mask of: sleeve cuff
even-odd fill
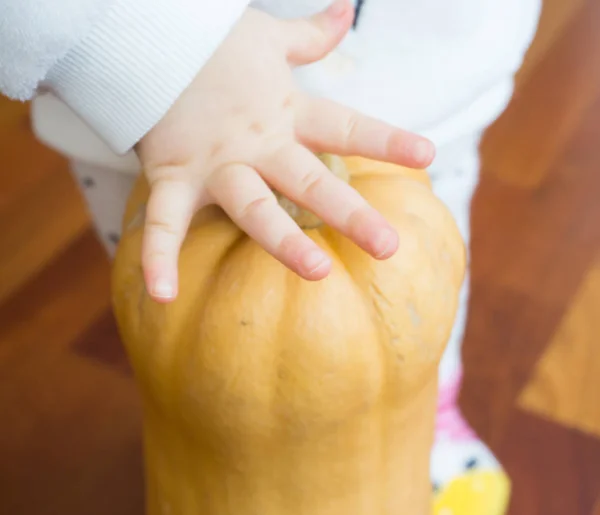
[[[249,0],[118,0],[92,29],[89,34],[50,70],[43,84],[67,104],[118,154],[126,153],[162,118],[220,44],[247,7]]]

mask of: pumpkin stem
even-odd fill
[[[301,229],[306,230],[318,228],[323,224],[322,220],[310,211],[301,207],[280,193],[275,191],[276,197],[280,205],[292,218],[299,225]],[[330,154],[322,153],[324,154],[317,154],[317,156],[335,176],[349,183],[350,177],[346,165],[341,157]]]

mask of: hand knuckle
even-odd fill
[[[346,143],[349,143],[353,141],[357,132],[359,123],[357,115],[349,115],[345,121],[342,129],[343,131],[343,138]]]
[[[308,196],[317,189],[321,187],[325,179],[325,175],[322,171],[318,170],[311,170],[302,176],[299,186],[299,194],[303,196]]]
[[[166,221],[162,220],[148,220],[148,230],[156,234],[164,234],[173,236],[177,236],[179,233],[175,227],[170,223]]]
[[[254,217],[257,213],[263,210],[272,206],[276,201],[274,195],[266,195],[254,199],[246,204],[242,205],[238,212],[236,214],[236,218],[241,220]]]

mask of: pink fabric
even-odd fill
[[[441,387],[438,396],[438,402],[435,432],[436,438],[448,438],[452,440],[473,440],[477,438],[474,432],[465,420],[460,412],[458,405],[458,398],[462,377],[462,370],[459,370],[455,378],[447,384]]]

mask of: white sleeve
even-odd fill
[[[118,155],[127,152],[160,120],[221,43],[248,5],[249,0],[2,0],[0,7],[0,91],[6,95],[23,100],[30,99],[41,88],[50,90],[72,108]]]

